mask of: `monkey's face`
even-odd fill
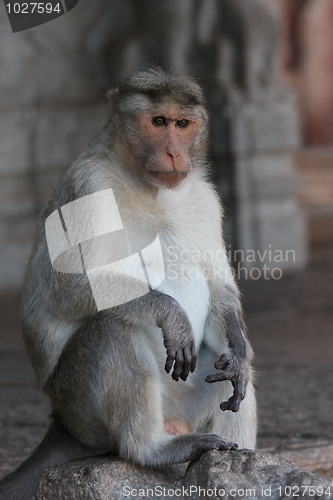
[[[137,120],[139,131],[140,141],[144,150],[144,154],[140,157],[145,159],[144,166],[144,175],[149,182],[154,185],[160,187],[174,188],[186,179],[192,168],[192,147],[196,139],[201,122],[199,117],[194,113],[175,104],[170,105],[160,106],[151,111],[140,114]]]

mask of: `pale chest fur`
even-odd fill
[[[210,291],[205,270],[204,258],[205,252],[212,247],[214,236],[208,229],[207,219],[212,217],[211,211],[215,209],[214,217],[219,218],[219,205],[215,206],[216,199],[212,197],[210,207],[201,207],[200,199],[196,198],[196,193],[186,188],[181,194],[173,191],[167,190],[160,191],[157,200],[158,205],[163,214],[163,223],[159,232],[163,255],[166,277],[158,289],[175,298],[187,313],[191,322],[195,335],[197,347],[201,344],[203,338],[205,324],[210,304]],[[175,221],[175,212],[179,215]]]
[[[210,305],[210,289],[207,277],[207,266],[211,265],[211,260],[216,249],[222,249],[221,224],[221,209],[215,193],[208,184],[202,181],[184,183],[182,189],[172,190],[159,190],[157,197],[153,200],[148,197],[136,198],[135,205],[129,206],[124,204],[126,208],[122,212],[124,225],[134,237],[135,241],[140,243],[137,247],[144,248],[151,237],[146,236],[150,233],[157,235],[163,257],[163,262],[165,277],[158,285],[153,287],[175,298],[187,313],[191,322],[195,335],[197,347],[201,344],[203,337],[206,320]]]

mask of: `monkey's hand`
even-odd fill
[[[169,373],[173,367],[172,378],[177,382],[179,379],[186,380],[190,372],[193,372],[196,366],[197,354],[194,339],[194,335],[192,327],[187,315],[178,302],[170,296],[171,300],[166,314],[159,314],[157,324],[162,330],[164,343],[167,353],[167,357],[165,365],[166,372]]]
[[[237,319],[235,313],[229,313],[226,317],[226,330],[229,348],[227,353],[222,354],[214,365],[217,370],[223,371],[217,374],[207,376],[205,380],[209,383],[221,381],[230,380],[233,386],[233,394],[228,400],[220,404],[221,411],[230,410],[234,412],[238,412],[241,401],[245,398],[246,387],[250,377],[251,362],[252,356],[252,348],[244,336]]]

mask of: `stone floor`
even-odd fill
[[[310,264],[304,272],[276,281],[246,282],[242,284],[247,323],[250,337],[253,343],[256,356],[258,405],[259,409],[259,447],[268,451],[277,451],[285,458],[295,461],[299,466],[333,475],[333,247],[322,247],[314,250]]]
[[[293,460],[300,466],[333,476],[333,247],[322,247],[314,249],[310,264],[304,272],[278,280],[244,281],[241,285],[249,333],[256,355],[256,380],[259,408],[260,427],[259,432],[259,448],[279,454],[285,458]],[[18,316],[19,294],[12,293],[0,293],[0,477],[9,472],[28,456],[41,439],[47,427],[49,408],[47,399],[36,387],[33,374],[21,343]]]

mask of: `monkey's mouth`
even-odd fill
[[[180,184],[182,180],[184,180],[187,176],[187,172],[181,172],[175,171],[165,172],[149,171],[149,175],[157,181],[158,185],[162,185],[166,186],[171,189],[175,187]]]
[[[186,172],[180,172],[174,171],[168,172],[150,171],[149,170],[149,174],[155,176],[181,176],[185,177],[189,174]]]

